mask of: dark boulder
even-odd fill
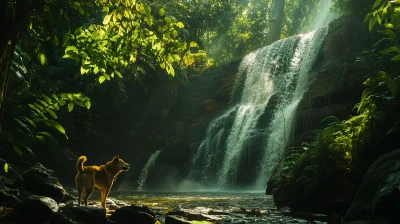
[[[366,173],[353,201],[344,219],[347,222],[356,223],[356,221],[374,221],[388,223],[399,223],[400,221],[400,150],[395,150],[380,157],[372,164]]]
[[[16,217],[20,223],[41,223],[60,224],[64,224],[71,223],[63,214],[57,213],[59,208],[57,203],[52,199],[48,197],[37,196],[32,194],[30,197],[22,201],[16,205],[15,209]]]
[[[103,208],[94,207],[90,206],[81,206],[77,207],[69,207],[65,209],[67,210],[62,212],[72,217],[74,221],[82,222],[88,224],[102,224],[107,223],[106,212],[107,211]]]
[[[74,199],[74,197],[67,193],[55,175],[53,171],[46,168],[41,164],[38,163],[33,166],[24,172],[23,171],[22,176],[25,181],[25,188],[35,194],[43,196],[50,197],[58,202]]]
[[[14,191],[17,191],[6,187],[2,188],[0,188],[0,205],[3,206],[10,206],[12,207],[18,204],[20,201],[15,195],[16,192]]]
[[[154,224],[156,221],[155,214],[148,209],[148,208],[144,206],[140,206],[130,205],[132,206],[128,206],[122,207],[118,209],[111,215],[110,220],[118,224]]]

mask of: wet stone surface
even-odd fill
[[[191,222],[192,221],[203,221],[203,223],[237,223],[275,223],[279,224],[288,223],[328,223],[312,219],[319,216],[309,216],[309,218],[300,218],[290,215],[290,212],[277,210],[274,205],[272,197],[261,193],[257,193],[215,192],[211,193],[207,192],[182,192],[178,193],[158,192],[116,192],[111,192],[110,196],[107,200],[107,217],[111,216],[113,212],[119,208],[134,205],[148,207],[152,215],[162,224],[175,223],[169,221],[165,222],[167,216],[175,218],[179,220]],[[88,206],[93,207],[100,207],[100,196],[97,191],[92,197]],[[73,207],[77,206],[77,201],[68,201],[65,205],[61,204],[59,209],[62,211],[64,207]],[[166,220],[173,220],[169,218]],[[324,220],[323,218],[318,220]]]

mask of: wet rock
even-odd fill
[[[122,207],[118,209],[111,215],[110,220],[118,224],[135,224],[133,223],[142,224],[154,224],[156,221],[155,214],[148,209],[148,207],[142,206],[130,205],[132,206],[128,206]]]
[[[18,218],[19,222],[24,223],[42,223],[47,222],[53,224],[57,224],[70,223],[68,219],[64,216],[57,212],[59,208],[56,202],[52,198],[46,197],[33,195],[17,204],[15,208],[15,212]]]
[[[185,218],[175,215],[167,215],[165,219],[165,224],[189,224],[193,222],[190,221],[185,219]]]
[[[64,189],[52,170],[46,168],[41,164],[36,164],[21,174],[25,181],[25,185],[28,190],[35,194],[39,195],[53,198],[55,201],[59,202],[74,199],[74,197],[67,193]]]
[[[0,205],[5,206],[13,206],[17,205],[20,201],[15,195],[16,194],[16,190],[13,190],[9,188],[5,187],[4,188],[0,188]]]
[[[70,207],[63,213],[65,214],[69,214],[67,215],[73,217],[73,220],[89,224],[103,224],[107,222],[106,215],[106,210],[103,208],[94,207],[88,206],[82,206],[78,207]]]
[[[380,157],[372,164],[366,173],[354,199],[344,219],[347,222],[351,222],[361,220],[367,221],[376,220],[385,220],[385,223],[400,223],[400,215],[398,211],[400,211],[400,150],[395,150]]]
[[[183,211],[178,209],[174,209],[166,214],[166,215],[171,217],[170,220],[171,223],[181,223],[179,222],[185,223],[185,221],[189,221],[189,223],[192,221],[201,221],[205,223],[207,222],[211,222],[220,221],[221,219],[215,216],[213,216],[209,213],[215,213],[211,211],[207,214],[209,215],[204,214],[194,213]]]

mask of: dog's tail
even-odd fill
[[[77,164],[76,162],[76,166],[78,173],[82,173],[86,170],[85,169],[83,165],[83,163],[87,160],[86,156],[80,156],[78,159]]]

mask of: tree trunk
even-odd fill
[[[9,70],[13,59],[14,53],[18,38],[18,34],[29,12],[25,7],[27,3],[25,0],[17,0],[15,4],[15,8],[9,5],[9,1],[3,0],[0,6],[0,11],[2,14],[0,20],[2,23],[4,32],[1,36],[0,41],[0,131],[4,115],[5,100],[7,91],[7,87],[9,78]]]
[[[1,89],[0,96],[0,130],[2,130],[2,123],[4,115],[6,92],[7,94],[7,89],[9,78],[9,72],[11,64],[13,59],[16,43],[16,38],[14,38],[11,42],[11,43],[5,50],[2,54],[1,58],[0,77],[0,91]]]
[[[285,13],[284,9],[285,5],[285,0],[274,0],[273,5],[272,18],[269,27],[269,44],[280,39],[283,26],[285,18]]]

